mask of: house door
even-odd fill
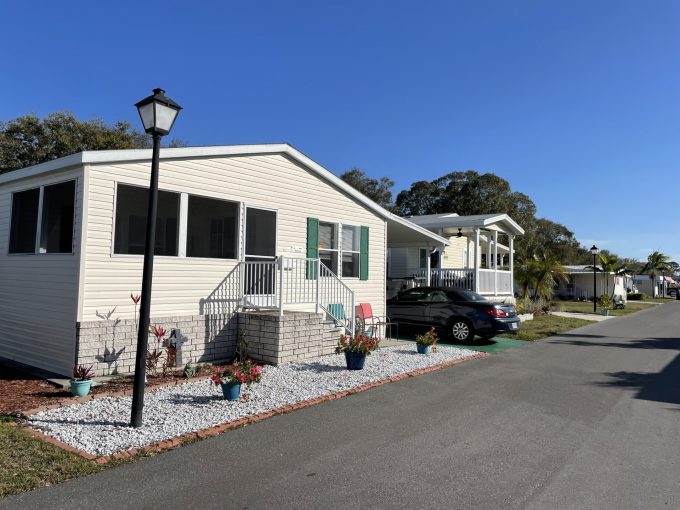
[[[275,297],[276,291],[276,237],[277,213],[273,210],[247,207],[245,223],[245,243],[244,258],[245,262],[244,281],[244,293],[247,305],[259,307],[273,307],[277,305]]]

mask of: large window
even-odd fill
[[[40,253],[68,253],[72,252],[74,217],[75,189],[75,181],[67,182],[45,187],[43,192],[42,221],[40,248]]]
[[[231,202],[196,196],[188,196],[187,240],[186,257],[195,257],[235,259],[237,250],[237,230],[238,204]]]
[[[12,211],[9,249],[9,253],[17,254],[26,253],[35,253],[40,190],[40,188],[14,193],[12,199]]]
[[[338,268],[339,253],[338,246],[338,225],[333,223],[319,222],[318,249],[320,261],[335,274],[339,275]]]
[[[114,249],[114,254],[143,254],[145,246],[146,223],[149,189],[145,188],[119,184],[117,191],[116,214]],[[178,256],[178,242],[179,194],[165,191],[158,191],[158,198],[155,243],[154,255]]]
[[[40,253],[73,253],[73,235],[75,204],[75,180],[42,187],[42,204],[40,204],[41,198],[41,189],[37,188],[15,193],[12,199],[12,212],[10,232],[9,253],[14,254],[36,254],[36,243]],[[38,223],[38,215],[42,205],[42,215]],[[39,243],[35,242],[40,231]]]
[[[360,227],[356,226],[342,225],[342,277],[359,277],[360,253]]]

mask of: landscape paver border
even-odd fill
[[[26,424],[21,427],[33,436],[69,452],[76,454],[85,459],[100,464],[105,464],[112,461],[129,458],[143,453],[156,453],[178,447],[184,443],[215,436],[226,431],[270,418],[277,415],[286,414],[290,412],[365,391],[379,386],[436,371],[469,361],[485,358],[490,354],[483,352],[478,352],[472,355],[451,360],[360,385],[349,389],[305,400],[260,413],[244,417],[201,430],[186,433],[164,440],[152,443],[143,447],[134,448],[109,455],[97,456],[76,448]],[[123,390],[108,393],[104,392],[44,406],[29,410],[20,414],[26,417],[48,410],[75,405],[91,400],[109,397],[132,396],[132,390]],[[182,380],[172,381],[154,386],[152,391],[166,387],[185,384],[206,379],[205,375]]]

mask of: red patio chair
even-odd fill
[[[369,335],[379,337],[381,328],[384,328],[386,338],[391,338],[392,334],[392,327],[397,324],[390,322],[386,316],[378,316],[373,314],[371,303],[361,303],[355,306],[355,315],[360,327]]]

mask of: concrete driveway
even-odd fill
[[[488,508],[577,509],[680,508],[680,302],[673,302],[617,319],[590,325],[575,331],[438,372],[389,385],[262,422],[140,462],[0,502],[2,508]]]

